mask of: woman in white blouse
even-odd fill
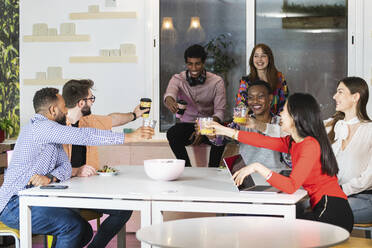
[[[339,174],[338,172],[339,183],[346,194],[354,215],[354,219],[355,223],[372,223],[372,123],[366,111],[366,106],[368,101],[369,93],[368,85],[362,78],[356,77],[346,77],[338,83],[337,91],[333,98],[336,102],[336,112],[332,118],[326,121],[326,127],[330,130],[328,134],[339,166]]]

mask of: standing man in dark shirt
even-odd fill
[[[177,100],[182,100],[187,102],[187,107],[179,122],[169,129],[167,133],[167,138],[173,152],[178,159],[184,159],[187,167],[191,165],[185,146],[192,144],[204,143],[211,144],[211,148],[209,159],[209,167],[218,167],[224,150],[224,146],[217,146],[210,143],[206,136],[197,135],[195,131],[195,122],[198,117],[213,117],[214,121],[223,122],[226,102],[225,88],[223,79],[217,75],[206,71],[204,65],[207,55],[203,47],[199,45],[194,45],[186,49],[184,56],[187,70],[179,73],[172,76],[164,96],[164,102],[166,106],[172,113],[176,113],[178,109]]]
[[[114,113],[104,116],[95,115],[91,114],[91,107],[96,99],[91,90],[94,84],[92,80],[70,80],[64,85],[62,95],[65,100],[68,111],[67,117],[73,127],[93,127],[99,129],[111,130],[112,126],[119,126],[134,120],[148,110],[140,110],[138,105],[132,113]],[[70,158],[72,166],[72,176],[80,176],[82,177],[94,175],[99,167],[98,149],[94,146],[64,145],[65,150]],[[116,235],[130,218],[132,211],[116,210],[102,210],[94,209],[93,211],[110,215],[104,220],[89,247],[105,247],[110,240]]]

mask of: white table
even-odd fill
[[[153,245],[164,247],[254,247],[260,248],[265,247],[269,248],[274,247],[326,247],[344,242],[349,236],[349,232],[342,228],[334,225],[313,221],[296,219],[292,220],[270,217],[211,217],[209,218],[199,218],[171,221],[142,228],[136,234],[137,239]]]
[[[272,215],[282,216],[286,219],[295,219],[296,215],[296,208],[295,204],[307,195],[306,190],[300,189],[293,194],[278,193],[276,194],[266,194],[242,192],[237,192],[230,175],[227,170],[223,169],[209,168],[200,168],[196,169],[186,168],[181,178],[176,181],[159,183],[156,187],[157,191],[152,190],[152,224],[159,223],[163,221],[162,211],[189,212],[226,213]],[[253,174],[252,177],[257,185],[263,185],[268,184],[259,174]]]
[[[295,204],[308,193],[301,189],[291,195],[287,194],[266,195],[262,194],[236,192],[230,176],[227,171],[213,168],[187,168],[178,180],[169,182],[155,181],[147,177],[142,166],[117,166],[120,172],[117,176],[108,177],[98,176],[86,178],[73,178],[63,183],[70,188],[62,190],[42,190],[38,188],[27,189],[20,192],[20,231],[22,247],[31,247],[31,215],[30,206],[37,206],[112,209],[135,210],[141,211],[141,228],[156,223],[163,222],[162,211],[202,212],[223,213],[240,213],[270,215],[280,215],[287,219],[295,219]],[[143,242],[141,247],[147,247]]]

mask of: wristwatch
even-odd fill
[[[136,114],[133,112],[130,113],[133,115],[133,120],[131,121],[135,121],[137,118]]]
[[[50,179],[50,183],[54,182],[53,181],[54,176],[52,174],[48,173],[49,174],[44,175]]]
[[[47,173],[45,176],[49,178],[51,180],[50,183],[52,183],[54,178],[56,178],[56,179],[55,183],[56,181],[57,183],[61,181],[60,180],[52,175],[53,174]]]

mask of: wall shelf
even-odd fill
[[[138,59],[138,57],[136,56],[75,56],[69,58],[70,63],[137,63]]]
[[[68,81],[71,79],[67,79],[49,80],[31,79],[24,79],[23,81],[24,85],[63,85]]]
[[[23,41],[26,42],[79,42],[90,41],[90,35],[68,35],[48,36],[38,36],[27,35],[23,36]]]
[[[80,13],[70,13],[69,17],[73,20],[95,19],[133,19],[137,18],[137,12],[95,12],[97,13],[91,12],[82,12]]]

